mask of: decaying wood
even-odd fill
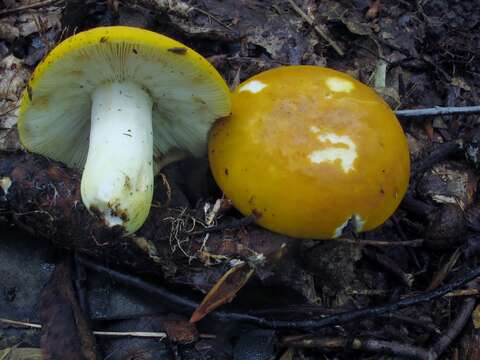
[[[50,240],[58,246],[76,251],[101,259],[128,266],[134,270],[152,273],[170,279],[179,271],[184,279],[194,275],[196,267],[201,266],[205,272],[210,274],[211,282],[201,285],[203,291],[207,291],[223,273],[215,274],[214,268],[204,266],[236,259],[255,260],[276,252],[286,244],[291,245],[295,244],[294,240],[259,229],[254,228],[245,233],[238,229],[203,233],[202,219],[197,219],[194,209],[177,209],[160,206],[153,207],[145,224],[135,235],[125,236],[120,227],[110,228],[104,225],[100,219],[87,211],[81,200],[79,172],[37,155],[21,153],[0,153],[0,195],[0,206],[4,207],[16,223],[31,233]],[[157,181],[156,195],[161,198],[163,190],[163,181]]]

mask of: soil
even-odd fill
[[[154,206],[145,225],[132,237],[124,237],[118,229],[107,229],[81,205],[78,171],[22,150],[16,128],[19,98],[35,66],[62,39],[74,33],[97,26],[126,25],[149,29],[169,36],[195,49],[216,67],[231,87],[255,74],[280,65],[303,64],[325,66],[346,72],[375,89],[394,110],[452,106],[480,106],[480,1],[306,0],[146,0],[128,1],[60,0],[54,1],[0,0],[0,359],[273,359],[288,360],[330,358],[334,359],[405,358],[432,359],[479,359],[480,309],[476,302],[480,289],[476,280],[480,247],[480,209],[477,190],[480,166],[480,116],[462,114],[400,119],[408,139],[413,167],[410,188],[400,208],[383,226],[369,233],[345,233],[342,241],[301,241],[269,232],[254,225],[254,218],[244,218],[222,197],[211,176],[206,159],[186,159],[168,165],[157,178]],[[94,335],[92,331],[151,333],[146,337]],[[198,322],[188,322],[193,313]]]

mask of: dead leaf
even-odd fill
[[[162,329],[164,329],[168,336],[169,341],[176,343],[187,344],[192,343],[198,340],[198,332],[195,325],[185,319],[181,319],[175,318],[170,319],[166,318],[167,319],[161,319]]]
[[[75,296],[72,281],[72,277],[71,260],[66,260],[57,266],[49,282],[42,293],[40,304],[40,317],[43,325],[42,332],[41,345],[46,355],[46,359],[53,360],[69,359],[72,360],[96,360],[97,356],[95,348],[95,340]]]
[[[10,151],[19,149],[20,147],[16,130],[10,131],[16,124],[20,96],[30,76],[30,71],[25,65],[23,61],[10,54],[0,61],[0,150]]]
[[[294,358],[294,349],[292,348],[288,348],[290,349],[286,350],[280,358],[279,360],[293,360]]]
[[[471,91],[471,88],[466,82],[463,78],[459,77],[455,77],[451,79],[451,83],[452,85],[460,88],[466,91]]]
[[[368,19],[373,19],[377,17],[378,17],[381,7],[381,1],[379,0],[374,0],[370,6],[365,16]]]
[[[0,360],[42,360],[44,359],[42,351],[40,348],[17,348],[11,347],[13,348],[7,348],[0,351]]]
[[[246,263],[242,263],[227,271],[212,288],[205,297],[202,302],[193,313],[190,320],[191,323],[195,323],[214,310],[224,304],[232,301],[235,296],[246,283],[252,275],[255,270]]]
[[[0,39],[5,40],[11,42],[15,41],[18,38],[20,34],[18,28],[10,24],[5,21],[1,22],[0,23]]]
[[[480,305],[477,305],[472,314],[472,318],[473,324],[475,329],[480,329]]]

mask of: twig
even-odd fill
[[[414,281],[414,277],[410,274],[404,272],[396,262],[388,256],[375,251],[372,251],[368,249],[364,249],[363,251],[366,256],[378,262],[382,266],[400,279],[407,287],[411,287]]]
[[[316,32],[333,47],[339,56],[344,56],[344,52],[341,48],[329,34],[319,26],[315,24],[315,19],[308,15],[292,0],[287,0],[295,12],[306,22],[315,29]]]
[[[418,318],[413,318],[405,316],[392,314],[388,314],[381,317],[384,318],[389,319],[391,320],[403,322],[410,325],[418,327],[437,334],[441,334],[441,332],[432,322],[424,321]]]
[[[7,115],[18,108],[20,106],[16,105],[14,106],[13,106],[4,111],[5,112],[0,113],[0,117],[6,116]],[[5,128],[2,128],[2,130],[5,130]]]
[[[387,341],[372,339],[367,339],[360,342],[358,349],[379,353],[386,354],[401,356],[416,359],[429,359],[430,353],[426,350],[420,347],[415,346],[401,343],[394,341]]]
[[[408,307],[431,301],[459,288],[465,284],[480,276],[480,266],[467,273],[448,284],[438,288],[434,291],[402,299],[394,303],[376,307],[343,312],[338,314],[329,316],[319,320],[308,320],[292,322],[297,328],[308,329],[317,329],[350,322],[363,319],[376,317]],[[273,321],[276,326],[280,328],[284,327],[283,322]]]
[[[367,240],[343,238],[335,238],[330,240],[332,241],[342,242],[361,246],[366,245],[382,247],[392,247],[396,246],[415,247],[420,247],[424,243],[424,239],[418,239],[403,241],[387,241]]]
[[[0,322],[6,324],[18,326],[28,327],[31,328],[35,328],[39,329],[42,328],[42,325],[38,324],[13,320],[2,318],[0,318]]]
[[[445,297],[467,297],[476,296],[480,295],[480,291],[477,289],[472,289],[468,288],[470,289],[465,289],[461,290],[453,291],[446,294]]]
[[[435,273],[431,281],[429,286],[424,290],[430,291],[438,287],[447,277],[456,264],[459,259],[461,255],[461,249],[459,246],[455,251],[450,257],[446,263],[442,265],[439,271]]]
[[[451,107],[442,107],[438,106],[433,108],[418,109],[406,110],[397,110],[395,113],[398,117],[409,118],[417,117],[446,115],[463,114],[473,114],[480,113],[480,106]]]
[[[99,336],[121,337],[133,337],[152,338],[156,338],[163,339],[167,338],[167,334],[164,332],[136,332],[138,331],[132,332],[121,332],[99,331],[93,331],[93,334]]]
[[[253,224],[259,217],[255,215],[250,215],[239,219],[235,219],[230,222],[225,222],[217,226],[215,226],[196,231],[184,232],[190,235],[201,235],[209,233],[218,232],[225,230],[231,229],[235,229],[247,226]]]
[[[208,17],[209,17],[215,21],[222,26],[231,31],[232,29],[231,27],[223,22],[217,17],[210,13],[202,9],[197,7],[193,7],[193,10],[197,11]]]
[[[458,315],[448,329],[431,348],[429,352],[433,355],[429,358],[433,360],[438,358],[448,347],[459,334],[462,330],[466,324],[470,317],[475,307],[476,303],[476,298],[469,298],[464,300],[464,302]]]
[[[158,338],[163,339],[167,337],[167,334],[164,332],[120,332],[98,331],[93,331],[92,334],[99,336],[122,337],[135,337]],[[0,322],[6,324],[17,326],[21,326],[30,328],[41,329],[42,325],[34,323],[31,323],[13,320],[8,319],[0,318]]]
[[[422,348],[393,341],[385,341],[373,339],[367,339],[355,338],[352,340],[342,337],[303,337],[299,338],[291,337],[283,340],[282,345],[289,347],[325,349],[350,349],[368,351],[376,353],[408,357],[411,358],[425,360],[429,359],[430,353],[426,350]]]
[[[9,9],[7,9],[0,11],[0,16],[10,15],[21,11],[26,10],[38,8],[52,5],[60,1],[64,2],[62,1],[64,0],[45,0],[47,1],[43,1],[27,5],[25,5]]]
[[[240,321],[253,323],[260,326],[278,329],[301,329],[305,330],[318,329],[368,318],[378,317],[397,310],[408,307],[431,301],[443,296],[448,293],[458,289],[465,284],[480,276],[480,265],[478,267],[462,275],[458,279],[431,292],[409,297],[387,305],[344,312],[326,317],[318,320],[305,320],[295,321],[271,320],[248,314],[229,312],[215,311],[210,314],[213,318],[223,321]],[[164,300],[167,300],[170,305],[175,305],[183,308],[188,314],[197,307],[198,303],[172,293],[164,288],[154,285],[135,277],[109,268],[82,257],[79,260],[87,267],[97,272],[105,273],[118,281],[143,290]]]
[[[472,298],[465,300],[457,317],[450,325],[448,329],[430,349],[426,349],[417,346],[401,343],[394,341],[387,341],[372,339],[354,338],[353,340],[342,337],[321,337],[323,338],[308,336],[291,336],[286,338],[282,341],[282,345],[290,347],[333,349],[349,349],[368,351],[381,354],[386,354],[424,360],[437,360],[459,334],[467,323],[476,305],[476,300]]]

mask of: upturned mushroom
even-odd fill
[[[144,222],[149,212],[152,200],[155,158],[164,164],[171,160],[173,152],[186,151],[197,156],[206,151],[207,134],[214,120],[230,114],[230,95],[227,85],[211,64],[199,54],[179,42],[153,32],[131,27],[116,26],[91,29],[68,38],[53,49],[34,71],[22,99],[18,123],[20,141],[26,149],[83,170],[81,182],[81,196],[87,209],[101,216],[108,226],[121,225],[128,234],[136,231]]]
[[[326,68],[311,66],[290,66],[278,68],[261,73],[240,84],[232,96],[232,115],[217,122],[212,129],[209,138],[209,159],[214,177],[225,194],[244,215],[257,214],[259,224],[273,231],[300,238],[326,239],[340,236],[349,223],[358,232],[373,229],[386,221],[397,208],[407,189],[409,181],[410,160],[406,138],[396,117],[389,107],[372,89],[343,73]]]

